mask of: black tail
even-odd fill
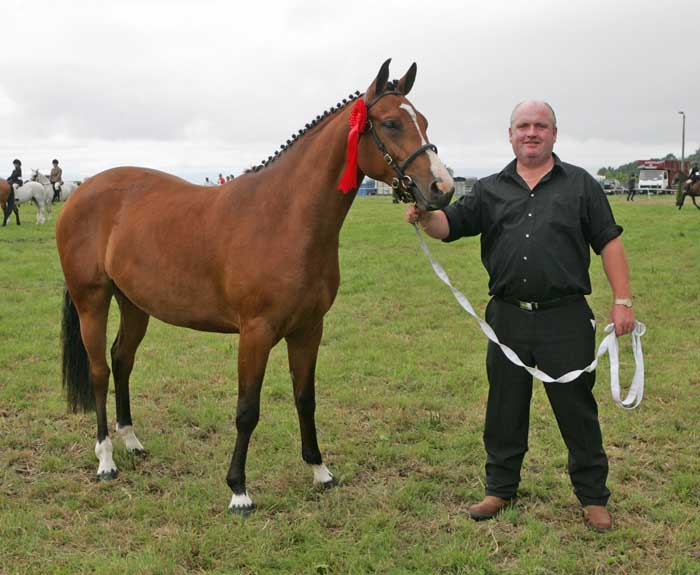
[[[67,289],[64,289],[64,297],[61,338],[62,342],[62,377],[63,387],[65,391],[69,410],[75,413],[80,410],[86,412],[95,410],[95,401],[89,371],[89,364],[87,354],[81,337],[79,317],[76,309]]]

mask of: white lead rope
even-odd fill
[[[631,335],[635,364],[634,376],[626,398],[620,399],[619,368],[619,359],[618,344],[613,324],[608,324],[604,329],[605,336],[598,348],[596,357],[590,365],[583,369],[571,371],[555,379],[538,369],[525,365],[511,348],[501,343],[491,326],[478,316],[467,298],[452,285],[444,269],[433,259],[425,242],[416,224],[413,224],[422,248],[436,274],[451,290],[455,298],[464,310],[477,320],[481,329],[488,338],[499,346],[508,359],[516,365],[522,367],[533,376],[544,382],[551,383],[568,383],[579,377],[582,373],[595,371],[598,361],[606,352],[609,354],[611,391],[614,402],[622,408],[631,410],[637,407],[642,400],[644,387],[644,362],[641,341],[641,337],[646,331],[646,326],[641,322],[636,322]]]

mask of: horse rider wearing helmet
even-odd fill
[[[53,166],[51,170],[49,180],[52,186],[53,191],[53,195],[52,204],[60,200],[61,188],[62,183],[63,185],[62,176],[62,169],[59,167],[57,158],[52,161]]]
[[[18,159],[14,159],[13,164],[14,168],[11,174],[7,179],[7,181],[10,186],[10,193],[6,204],[3,221],[5,222],[15,207],[15,189],[23,185],[21,165],[21,161]]]
[[[700,180],[700,169],[699,169],[697,164],[694,164],[692,167],[687,180],[688,185],[691,185],[697,181]]]

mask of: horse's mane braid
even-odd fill
[[[353,94],[350,94],[328,110],[324,111],[322,115],[318,115],[297,132],[294,132],[289,139],[276,150],[274,154],[263,160],[257,165],[245,170],[245,173],[252,172],[257,172],[265,168],[277,159],[281,154],[289,149],[298,138],[299,138],[329,116],[334,114],[343,108],[349,103],[355,100],[361,96],[361,92],[357,91]]]

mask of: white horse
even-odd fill
[[[37,207],[37,215],[36,224],[44,224],[46,221],[46,209],[50,215],[51,200],[52,196],[45,188],[42,184],[34,181],[28,181],[20,187],[15,187],[15,201],[17,205],[29,202],[34,202]]]
[[[54,191],[53,184],[50,183],[49,178],[38,170],[32,170],[31,180],[40,183],[45,186],[50,194],[52,200]],[[77,184],[74,182],[65,182],[61,185],[60,198],[61,201],[65,201],[70,195],[77,188]],[[49,214],[50,212],[50,206],[49,208]]]

